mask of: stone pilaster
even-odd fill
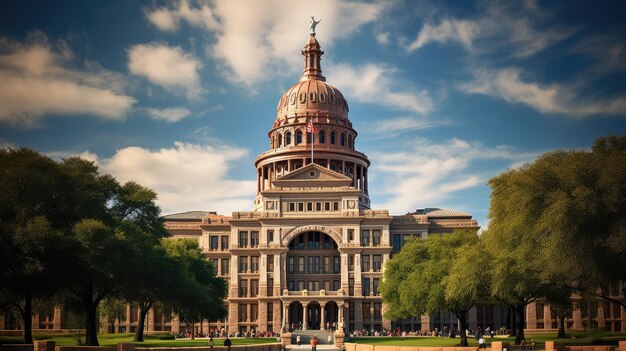
[[[421,321],[421,330],[422,332],[426,332],[430,330],[430,316],[427,314],[425,314],[420,317]]]
[[[179,334],[180,332],[180,320],[178,316],[177,314],[173,315],[171,322],[171,332],[174,334]]]
[[[604,329],[606,326],[606,320],[604,314],[604,304],[600,303],[598,305],[598,318],[597,316],[598,324],[598,328],[600,329]]]
[[[283,263],[281,260],[281,255],[279,254],[275,254],[274,257],[274,271],[273,275],[274,279],[274,283],[273,290],[274,296],[280,296],[282,290],[282,286],[283,284],[286,288],[286,283],[282,281],[281,274],[282,276],[283,268]]]
[[[303,330],[307,330],[308,328],[308,302],[304,302],[302,303],[303,307],[303,324],[302,328]]]
[[[234,335],[238,330],[238,320],[239,314],[238,303],[234,302],[230,302],[229,304],[228,323],[227,329],[228,333]]]
[[[63,325],[62,321],[63,317],[63,312],[61,308],[55,306],[54,309],[54,316],[53,329],[63,329]]]
[[[267,325],[268,327],[267,318],[268,307],[266,301],[262,301],[257,305],[259,306],[258,317],[257,326],[258,324],[258,332],[268,331],[267,330]]]
[[[576,306],[574,311],[573,312],[573,329],[576,330],[582,330],[583,328],[581,313],[580,306]]]
[[[326,321],[325,314],[324,316],[325,309],[325,305],[322,301],[320,304],[321,309],[320,312],[320,328],[321,330],[325,330],[326,328],[326,324],[325,326]]]
[[[354,288],[354,296],[362,296],[362,278],[361,269],[362,271],[361,262],[361,254],[355,254],[355,260],[354,258],[355,264],[355,270],[354,281],[355,279]],[[358,328],[361,329],[363,328]]]
[[[552,329],[552,319],[550,306],[546,304],[545,306],[544,304],[544,329]]]
[[[530,329],[536,329],[537,327],[536,308],[536,304],[537,303],[533,302],[527,305],[526,310],[526,316],[527,328]]]
[[[385,313],[386,313],[388,309],[387,305],[383,303],[381,308],[382,320],[382,325],[383,329],[387,330],[391,330],[391,320],[385,318]]]
[[[277,300],[273,302],[273,332],[277,332],[281,331],[282,325],[281,320],[282,322],[281,309],[281,300]]]
[[[154,305],[148,312],[146,318],[146,324],[145,326],[147,331],[154,331],[155,329],[155,320]]]
[[[341,287],[345,292],[345,294],[347,294],[349,290],[349,280],[348,259],[348,254],[344,253],[340,253],[341,271]]]

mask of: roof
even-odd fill
[[[177,213],[173,214],[169,214],[161,217],[165,220],[200,220],[205,217],[211,215],[216,215],[216,212],[210,211],[189,211],[185,212]]]
[[[412,214],[425,215],[430,218],[448,218],[467,217],[471,218],[471,214],[466,212],[445,209],[435,208],[426,208],[422,209],[418,209]]]

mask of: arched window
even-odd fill
[[[354,149],[353,138],[352,134],[349,134],[348,139],[348,147],[352,149]]]
[[[285,145],[291,145],[291,132],[287,132],[285,135]]]
[[[296,132],[295,143],[297,145],[298,145],[302,143],[302,131],[297,130],[299,131]]]
[[[330,134],[330,144],[334,145],[336,142],[336,136],[334,131],[333,130]]]
[[[345,146],[345,135],[346,134],[342,133],[340,135],[340,144],[341,146]]]
[[[324,144],[325,142],[325,131],[323,130],[319,132],[319,142],[320,144]]]
[[[279,132],[277,135],[277,145],[279,148],[282,147],[282,141],[283,143],[282,136]]]

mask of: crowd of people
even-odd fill
[[[194,336],[200,338],[204,337],[217,338],[234,337],[253,338],[260,337],[258,338],[267,337],[278,337],[280,333],[270,332],[266,331],[258,332],[254,329],[248,331],[243,333],[238,332],[234,333],[227,333],[224,327],[220,329],[212,329],[207,333],[200,332],[196,332]],[[190,330],[185,330],[175,336],[178,338],[191,338],[192,334]]]

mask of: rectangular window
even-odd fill
[[[313,203],[311,202],[307,202],[307,211],[313,211]]]
[[[243,280],[239,280],[239,297],[247,297],[248,293],[248,282],[249,281],[241,279]]]
[[[400,234],[393,234],[392,236],[392,240],[393,252],[400,252],[402,247],[402,238]]]
[[[361,258],[361,264],[362,272],[369,272],[370,270],[370,256],[368,255],[362,255]]]
[[[274,279],[272,278],[268,278],[267,283],[267,296],[273,296]]]
[[[290,202],[289,205],[289,210],[290,212],[294,212],[295,210],[295,206],[296,206],[294,202]]]
[[[258,247],[259,241],[259,232],[257,231],[251,231],[250,234],[250,247]]]
[[[294,281],[288,281],[288,290],[291,291],[295,291],[294,288],[295,288],[295,284]]]
[[[381,231],[379,230],[373,230],[372,233],[372,245],[376,247],[380,246],[381,240]]]
[[[380,272],[381,270],[381,255],[373,255],[373,271],[376,272]]]
[[[370,279],[368,278],[363,278],[362,281],[362,292],[363,296],[369,296],[370,294]]]
[[[349,271],[354,271],[354,257],[356,256],[352,255],[349,255],[348,260],[349,262],[348,266],[349,264]]]
[[[363,320],[371,320],[371,304],[368,302],[364,302],[362,305],[363,316]]]
[[[321,211],[322,209],[322,203],[320,202],[316,202],[316,211]]]
[[[246,322],[247,320],[247,304],[239,304],[239,322]]]
[[[221,250],[223,251],[227,251],[229,246],[229,240],[228,236],[222,236],[221,239]]]
[[[305,273],[305,257],[303,256],[299,256],[298,259],[298,273],[302,274]]]
[[[246,273],[248,270],[248,257],[246,256],[240,256],[239,259],[239,273]]]
[[[258,304],[251,304],[250,307],[250,320],[256,322],[257,322],[258,316]]]
[[[536,303],[536,319],[540,320],[544,319],[544,304],[538,303]]]
[[[380,278],[373,278],[373,295],[378,296],[379,294],[379,286]]]
[[[330,211],[330,202],[326,202],[325,201],[324,206],[325,211]]]
[[[274,255],[268,255],[267,258],[267,271],[269,272],[273,272],[274,270]]]
[[[340,289],[340,281],[338,280],[333,280],[333,290],[335,290],[336,291]]]
[[[323,269],[323,273],[331,273],[330,268],[330,256],[324,256],[324,262]]]
[[[293,257],[289,257],[288,260],[288,272],[291,274],[295,273],[295,258]]]
[[[374,320],[379,321],[377,320],[382,320],[382,316],[381,313],[382,307],[381,303],[374,303]]]
[[[354,230],[352,229],[348,229],[348,238],[350,242],[354,241]]]
[[[274,230],[268,230],[267,232],[268,240],[267,238],[268,242],[269,243],[274,241]]]
[[[218,245],[219,237],[217,236],[210,236],[210,250],[213,251],[217,251],[218,249]]]
[[[321,269],[321,263],[320,261],[321,257],[319,256],[315,256],[315,260],[314,261],[315,265],[314,268],[314,272],[317,274],[319,274]]]
[[[298,211],[302,212],[303,210],[304,212],[304,203],[300,202],[298,204]]]
[[[329,291],[331,290],[331,281],[329,280],[324,280],[323,282],[324,290]]]
[[[216,275],[219,267],[219,259],[215,258],[213,259],[211,259],[211,264],[213,268],[216,273]]]
[[[352,296],[354,295],[354,278],[349,278],[349,295]]]
[[[250,292],[252,297],[256,297],[258,295],[259,291],[259,280],[257,279],[253,279],[251,280],[250,281]]]
[[[244,248],[248,246],[248,232],[246,231],[239,231],[239,247]]]
[[[254,273],[258,272],[259,268],[259,256],[252,256],[251,258],[250,271]]]
[[[410,237],[410,234],[403,234],[402,236],[402,240],[401,247],[403,247],[406,243]]]
[[[619,304],[615,303],[613,303],[613,306],[614,318],[620,318],[621,316],[621,306]]]
[[[268,302],[267,305],[267,321],[269,322],[273,322],[273,304],[272,302]]]
[[[298,283],[298,290],[301,291],[305,289],[305,282],[303,280],[299,280]]]
[[[333,273],[340,273],[340,268],[341,270],[340,263],[340,256],[334,256],[333,259],[334,260],[333,265]]]
[[[221,259],[221,271],[222,275],[226,275],[229,274],[229,259]]]
[[[370,232],[369,230],[362,230],[361,233],[361,246],[369,246]]]
[[[333,211],[338,211],[339,209],[339,202],[333,202]]]

